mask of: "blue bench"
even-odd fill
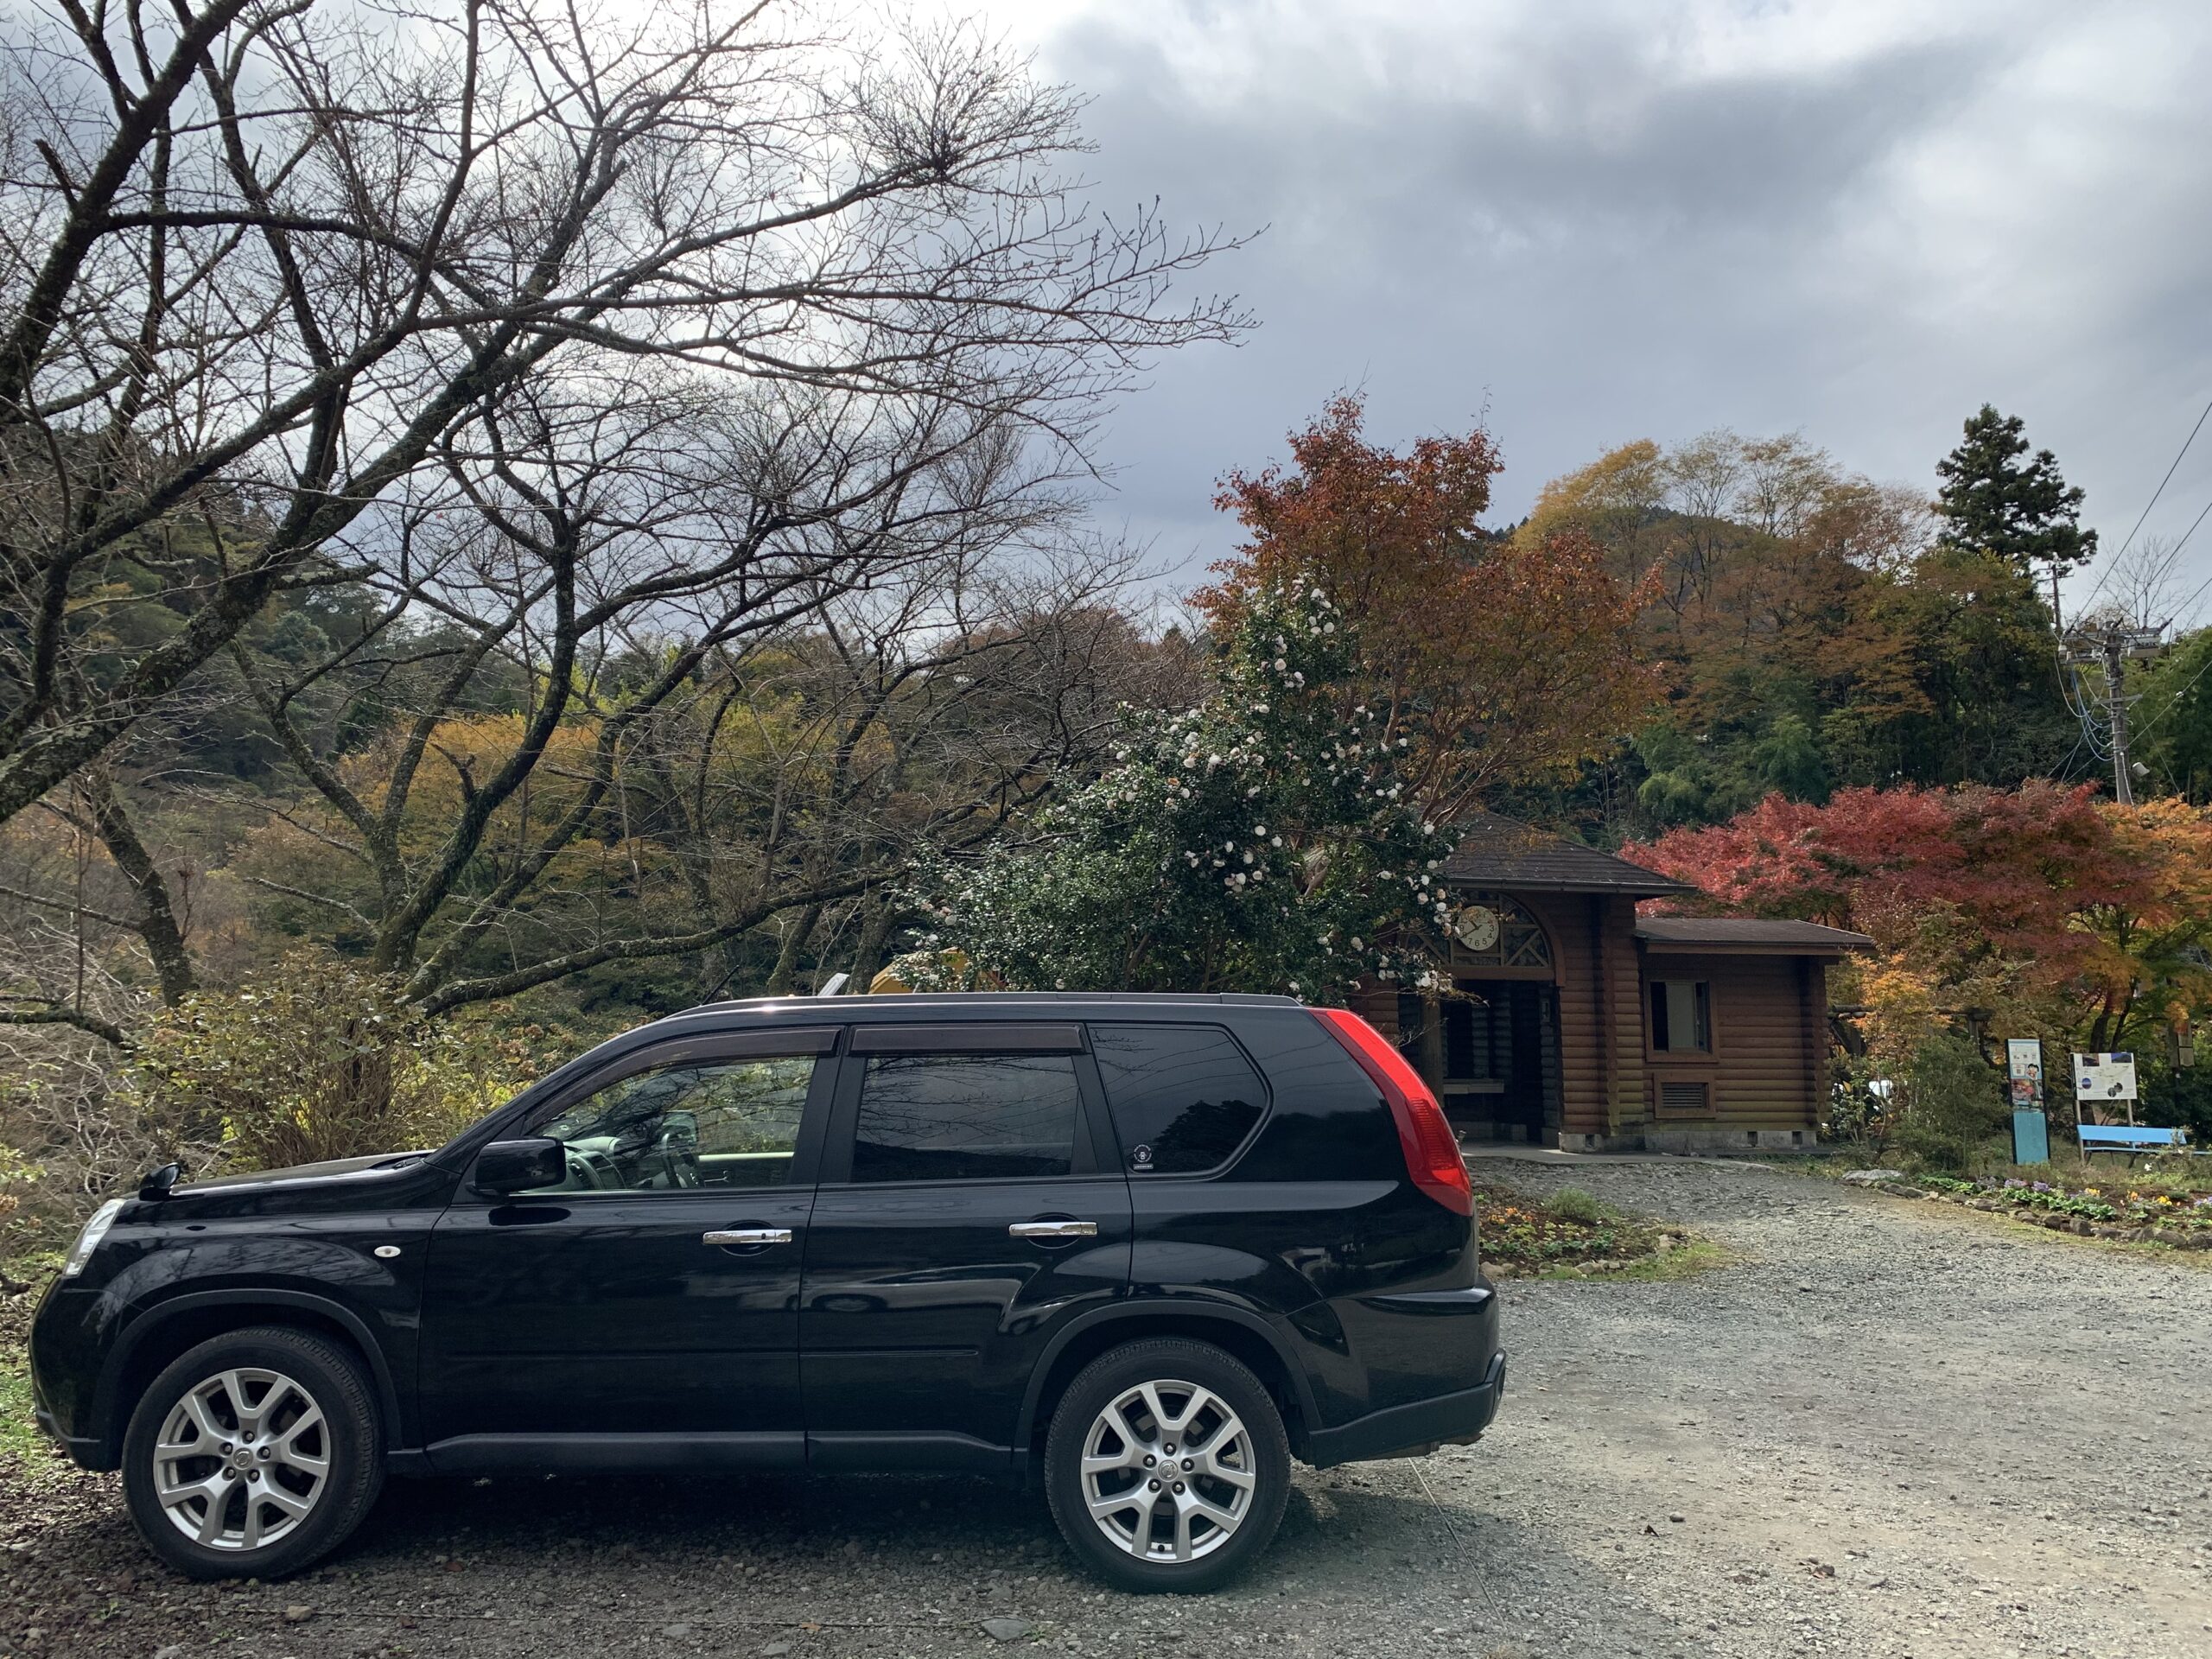
[[[2124,1125],[2101,1125],[2083,1123],[2077,1126],[2077,1135],[2084,1160],[2093,1152],[2109,1151],[2131,1156],[2138,1153],[2159,1153],[2190,1154],[2186,1128]]]

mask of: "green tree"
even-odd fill
[[[2131,688],[2141,696],[2136,709],[2134,754],[2162,785],[2201,805],[2212,801],[2212,628],[2196,630],[2177,639],[2171,649],[2130,676]]]
[[[918,899],[936,925],[900,970],[918,988],[981,983],[1021,988],[1287,992],[1316,1001],[1340,1000],[1360,976],[1416,978],[1427,969],[1420,929],[1446,911],[1440,868],[1452,837],[1403,805],[1405,739],[1389,737],[1380,709],[1362,703],[1339,713],[1342,689],[1355,682],[1359,655],[1335,607],[1314,588],[1290,596],[1272,587],[1250,594],[1223,647],[1211,693],[1181,713],[1134,712],[1109,768],[1040,816],[1033,841],[926,871]]]
[[[1940,544],[1957,551],[1993,555],[2008,561],[2024,575],[2046,579],[2086,563],[2096,550],[2096,532],[2079,527],[2084,490],[2066,484],[2050,449],[2037,450],[2024,466],[2020,459],[2030,453],[2021,417],[2004,416],[1987,404],[1964,423],[1964,440],[1936,466],[1942,482],[1935,510],[1944,522]]]

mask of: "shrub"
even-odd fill
[[[1571,1222],[1594,1226],[1607,1219],[1611,1213],[1607,1206],[1594,1196],[1583,1189],[1570,1186],[1560,1189],[1551,1197],[1548,1206],[1554,1214]]]
[[[1904,1151],[1938,1168],[1965,1169],[1986,1141],[2001,1132],[2008,1116],[2001,1077],[1970,1041],[1948,1032],[1936,1031],[1925,1036],[1912,1052],[1895,1096],[1894,1142]]]
[[[198,994],[155,1019],[135,1058],[130,1081],[145,1121],[165,1147],[183,1154],[213,1146],[224,1163],[244,1168],[265,1168],[439,1144],[516,1092],[531,1073],[515,1043],[501,1043],[479,1030],[433,1021],[404,1003],[397,982],[322,958],[296,957],[232,991]]]

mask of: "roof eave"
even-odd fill
[[[1602,894],[1640,899],[1676,896],[1698,891],[1693,886],[1656,876],[1647,881],[1607,881],[1517,877],[1503,874],[1470,874],[1454,872],[1447,867],[1444,873],[1447,885],[1483,888],[1506,893],[1533,892],[1536,893]]]

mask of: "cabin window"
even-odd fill
[[[1649,982],[1651,1047],[1655,1052],[1688,1053],[1712,1052],[1709,982],[1684,980],[1656,980]]]

